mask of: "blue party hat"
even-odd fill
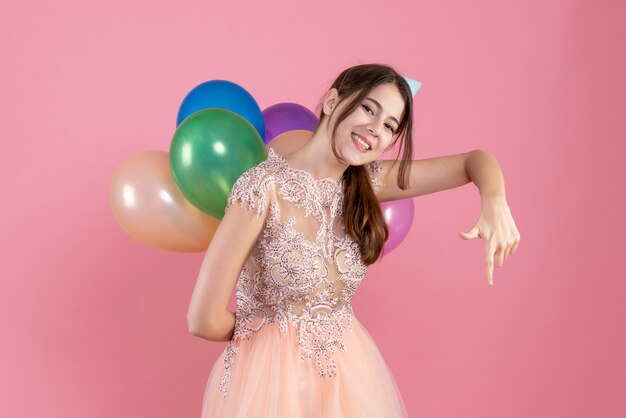
[[[420,88],[422,84],[420,81],[414,80],[409,78],[405,76],[403,76],[409,85],[413,96],[415,96]]]

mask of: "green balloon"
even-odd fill
[[[256,129],[243,117],[226,109],[210,108],[197,111],[188,116],[176,129],[170,147],[170,165],[174,180],[188,201],[204,212],[218,219],[223,217],[227,200],[233,185],[243,172],[263,161],[266,157],[266,148]]]

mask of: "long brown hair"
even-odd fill
[[[337,116],[331,130],[331,142],[333,154],[340,159],[336,149],[336,141],[334,135],[336,126],[353,112],[372,89],[382,84],[391,83],[397,87],[405,103],[405,109],[391,146],[395,145],[397,141],[402,140],[396,156],[396,162],[402,150],[402,154],[397,179],[398,187],[404,190],[409,186],[410,162],[412,158],[412,93],[406,80],[390,66],[381,64],[364,64],[351,67],[343,71],[332,84],[330,88],[337,88],[339,99],[336,106],[351,96],[355,95]],[[359,245],[362,260],[367,265],[373,264],[381,255],[389,232],[377,199],[370,182],[370,175],[366,166],[350,166],[344,172],[343,177],[344,189],[343,218],[345,230]],[[320,122],[326,116],[321,109],[319,118]]]

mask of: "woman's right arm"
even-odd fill
[[[188,331],[193,335],[213,341],[229,341],[232,337],[235,325],[235,315],[226,308],[234,290],[239,276],[244,264],[252,250],[263,227],[265,216],[260,216],[256,210],[250,210],[238,204],[233,204],[228,206],[224,216],[219,225],[205,254],[190,302],[187,314]]]

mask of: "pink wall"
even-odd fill
[[[626,229],[624,179],[626,92],[624,2],[617,1],[373,1],[257,2],[248,6],[223,2],[90,2],[71,0],[63,2],[9,2],[0,9],[2,91],[0,95],[1,250],[0,279],[0,417],[198,417],[207,375],[225,343],[210,343],[187,334],[185,314],[202,255],[159,251],[133,241],[115,222],[108,204],[108,185],[115,167],[131,154],[150,149],[168,150],[179,104],[186,93],[199,82],[221,78],[241,83],[263,107],[291,100],[313,108],[329,83],[347,65],[382,61],[424,84],[416,100],[416,158],[482,149],[495,154],[504,169],[509,203],[523,238],[519,250],[495,271],[495,287],[485,284],[482,242],[461,240],[456,232],[472,227],[481,205],[473,185],[417,199],[415,224],[406,242],[371,269],[355,300],[355,311],[378,344],[395,375],[412,417],[543,418],[623,417],[626,409],[626,356],[624,234]]]

